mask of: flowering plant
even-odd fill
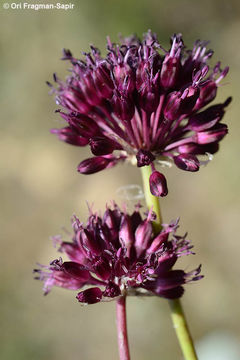
[[[56,97],[57,104],[63,108],[58,111],[67,124],[64,128],[51,130],[63,141],[80,147],[89,145],[93,156],[82,161],[77,168],[81,174],[91,174],[114,166],[121,161],[127,161],[141,168],[145,198],[148,210],[145,217],[141,216],[139,203],[131,214],[114,203],[101,215],[90,210],[88,219],[85,225],[75,215],[72,221],[73,233],[71,240],[67,242],[58,237],[53,239],[59,244],[59,251],[68,257],[68,261],[63,261],[62,257],[51,262],[49,266],[42,266],[35,270],[36,278],[44,281],[44,293],[47,294],[54,285],[73,290],[81,290],[77,295],[78,302],[85,304],[93,304],[101,301],[116,300],[117,308],[117,324],[120,360],[130,360],[126,321],[126,297],[130,295],[147,296],[155,295],[169,300],[172,319],[185,360],[198,360],[179,298],[183,295],[185,284],[202,278],[200,266],[191,272],[173,269],[180,256],[192,254],[192,246],[186,236],[177,236],[178,221],[163,225],[158,197],[168,195],[167,182],[165,176],[155,168],[156,164],[173,163],[180,169],[193,172],[198,171],[201,164],[200,155],[210,156],[218,151],[220,142],[227,133],[228,129],[221,121],[231,98],[222,103],[212,105],[206,108],[215,98],[220,81],[228,74],[228,67],[221,69],[219,61],[212,69],[207,63],[213,54],[213,50],[207,50],[207,42],[196,41],[192,50],[186,49],[180,33],[171,38],[170,50],[165,50],[158,41],[156,35],[150,31],[144,36],[142,41],[135,36],[121,39],[120,44],[113,44],[108,37],[106,57],[102,57],[99,50],[92,46],[91,53],[85,53],[85,60],[80,60],[74,57],[69,50],[64,50],[63,59],[71,62],[71,75],[63,82],[55,75],[56,88],[48,83]]]

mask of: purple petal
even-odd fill
[[[64,271],[51,271],[53,272],[43,275],[45,276],[44,281],[44,290],[46,295],[50,290],[52,286],[56,286],[72,290],[77,290],[81,288],[85,283],[86,282],[81,279],[74,278],[70,275],[68,274]]]
[[[162,290],[155,292],[155,294],[161,297],[168,299],[175,299],[179,298],[183,295],[184,291],[184,288],[181,286],[179,286],[172,289],[164,290]]]
[[[88,114],[91,108],[91,107],[87,102],[82,93],[80,89],[77,90],[72,88],[68,88],[70,89],[65,89],[61,95],[60,96],[60,101],[61,105],[65,107],[74,112],[79,112],[83,114]]]
[[[224,114],[224,104],[218,104],[220,105],[215,105],[210,107],[204,111],[197,114],[195,114],[190,117],[188,126],[190,130],[201,131],[211,128],[221,120]]]
[[[103,280],[107,280],[110,276],[111,272],[111,268],[109,262],[107,260],[103,259],[100,258],[100,259],[96,261],[93,265],[94,272],[95,272],[97,276]]]
[[[114,107],[114,109],[118,117],[123,120],[129,120],[133,117],[135,109],[134,104],[131,97],[123,96],[119,94],[114,94],[113,98],[112,99],[112,103]]]
[[[117,230],[120,225],[122,217],[122,214],[119,208],[117,206],[112,210],[108,208],[107,209],[104,214],[103,217],[103,223],[105,223],[108,227],[110,229],[116,228]]]
[[[143,220],[142,219],[141,215],[139,211],[134,211],[132,215],[131,216],[131,220],[133,232],[135,233],[135,232],[137,228]]]
[[[160,257],[158,260],[158,265],[155,271],[155,273],[161,276],[162,273],[165,273],[169,271],[175,264],[178,258],[175,254],[171,255],[171,256],[166,253],[164,256],[160,256]]]
[[[102,251],[102,245],[99,238],[97,240],[94,236],[89,230],[86,229],[80,230],[77,237],[79,242],[85,251],[86,249],[88,253],[89,252],[94,255],[99,255]]]
[[[169,234],[168,232],[161,232],[155,237],[147,251],[148,254],[153,253],[157,251],[161,248],[162,244],[167,241]]]
[[[218,142],[214,142],[209,144],[204,145],[200,145],[193,143],[189,143],[178,147],[177,150],[180,154],[187,154],[187,153],[191,154],[200,155],[208,153],[213,154],[217,152],[219,148],[219,146]]]
[[[189,87],[185,89],[181,97],[182,100],[181,103],[179,111],[179,115],[183,114],[187,114],[191,112],[194,107],[199,96],[199,88],[195,86],[189,86]]]
[[[85,264],[87,259],[86,260],[85,256],[81,250],[78,245],[74,244],[75,243],[62,242],[60,247],[59,251],[62,252],[66,253],[70,260],[71,260],[78,263],[83,265]]]
[[[139,89],[138,93],[139,103],[142,108],[145,112],[150,114],[156,110],[158,106],[159,102],[159,91],[158,87],[153,84],[153,81],[150,80],[151,84],[146,84],[146,83]],[[158,73],[157,76],[158,78]]]
[[[71,261],[69,262],[64,262],[62,266],[63,266],[63,268],[66,273],[74,278],[75,278],[84,282],[86,282],[90,277],[89,271],[86,270],[85,267],[77,263]]]
[[[135,235],[135,246],[138,257],[139,256],[146,250],[150,241],[152,234],[152,224],[147,219],[140,224],[136,230]]]
[[[66,128],[58,129],[51,129],[51,133],[56,134],[60,140],[72,145],[79,146],[86,146],[88,143],[88,139],[84,137],[82,137],[72,129],[69,127],[64,127]]]
[[[210,102],[213,101],[216,96],[217,92],[217,87],[214,81],[208,81],[207,83],[200,88],[200,94],[198,99],[194,108],[195,111],[205,106]]]
[[[175,91],[168,95],[166,103],[164,110],[164,117],[170,121],[172,121],[176,120],[179,116],[179,110],[181,103],[181,95],[179,92]]]
[[[119,244],[118,237],[119,239],[118,232],[119,228],[121,219],[121,213],[117,210],[115,210],[107,209],[104,214],[103,217],[103,223],[109,231],[110,235],[110,242],[116,245],[116,243]]]
[[[228,128],[227,125],[223,124],[217,124],[217,125],[212,128],[212,129],[197,133],[197,143],[200,144],[208,144],[213,142],[217,142],[221,140],[228,132]]]
[[[111,98],[112,96],[114,85],[111,78],[111,75],[106,62],[101,62],[97,67],[93,74],[93,78],[97,89],[99,94],[103,98]]]
[[[172,46],[169,52],[165,57],[162,65],[160,79],[161,77],[161,86],[162,86],[167,89],[171,88],[175,86],[178,79],[178,74],[180,69],[181,63],[181,49],[183,46],[182,36],[179,34],[174,36],[172,39]]]
[[[124,215],[120,226],[119,233],[119,238],[122,243],[123,243],[124,247],[129,248],[134,241],[134,236],[132,226],[131,219],[129,215]]]
[[[158,291],[170,289],[175,287],[183,285],[185,283],[186,273],[182,270],[173,270],[165,273],[161,273],[157,279],[156,278],[155,292]]]

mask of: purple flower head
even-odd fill
[[[149,31],[141,41],[136,37],[122,38],[119,44],[112,43],[108,37],[106,57],[102,57],[99,50],[92,46],[90,53],[85,53],[85,60],[75,59],[69,50],[64,50],[63,59],[71,62],[70,76],[64,81],[59,80],[55,74],[54,79],[57,84],[57,88],[52,90],[56,96],[56,103],[66,110],[57,110],[68,125],[64,128],[51,130],[62,140],[73,145],[80,146],[89,145],[94,156],[81,162],[78,167],[79,172],[85,174],[91,174],[116,165],[118,162],[126,160],[140,167],[151,164],[154,172],[153,160],[162,165],[167,161],[186,171],[197,171],[199,167],[198,155],[215,153],[218,149],[218,143],[228,132],[227,126],[221,123],[226,107],[230,103],[230,98],[223,103],[204,108],[215,99],[219,82],[227,75],[228,67],[221,69],[219,61],[211,70],[207,64],[213,54],[213,50],[207,50],[207,42],[197,40],[190,51],[184,45],[181,34],[172,35],[170,50],[165,50],[159,43],[155,34]],[[158,192],[162,196],[166,195],[167,191]],[[153,184],[151,188],[157,187]]]
[[[88,285],[88,288],[78,293],[77,298],[79,302],[90,304],[113,299],[123,295],[155,295],[170,299],[181,297],[184,291],[183,284],[200,279],[200,267],[188,273],[182,270],[172,270],[179,256],[192,254],[190,242],[186,239],[186,235],[182,236],[177,236],[178,221],[163,225],[161,232],[155,235],[152,226],[153,215],[151,210],[146,218],[142,218],[138,205],[131,215],[122,210],[114,203],[112,207],[107,207],[102,217],[96,213],[90,212],[86,225],[82,224],[75,216],[72,222],[73,232],[72,240],[68,242],[62,241],[60,237],[56,239],[60,246],[59,251],[67,256],[69,260],[64,262],[62,258],[52,261],[49,266],[43,266],[39,269],[34,270],[37,274],[36,278],[44,281],[44,291],[46,295],[54,285],[73,290],[78,290]]]

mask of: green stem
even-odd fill
[[[182,306],[179,298],[174,300],[169,300],[169,303],[171,311],[171,316],[174,328],[176,332],[180,346],[184,355],[185,360],[198,360],[197,355],[194,346],[192,338],[187,323]]]
[[[180,301],[178,298],[174,300],[169,300],[170,307],[171,311],[171,316],[174,328],[182,351],[184,355],[185,360],[197,360],[197,356],[195,351],[193,342]],[[151,166],[145,166],[141,168],[145,198],[148,209],[152,209],[156,215],[156,219],[153,223],[154,232],[158,233],[161,229],[162,220],[160,208],[159,199],[151,194],[149,184],[149,178],[151,174]]]

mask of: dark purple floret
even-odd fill
[[[71,74],[65,81],[61,81],[54,74],[54,79],[57,84],[57,89],[51,89],[56,95],[56,102],[64,108],[66,112],[58,111],[67,123],[67,127],[52,130],[60,139],[72,145],[81,146],[89,145],[95,160],[84,160],[78,167],[79,172],[85,174],[91,174],[116,165],[119,161],[126,160],[141,167],[151,164],[155,160],[160,164],[167,161],[175,164],[181,169],[188,171],[196,171],[200,168],[196,156],[218,152],[218,144],[227,133],[227,126],[220,123],[231,98],[222,103],[205,108],[216,96],[219,83],[228,73],[228,67],[221,69],[219,61],[211,70],[207,64],[213,54],[213,50],[207,50],[208,42],[196,40],[192,50],[188,50],[184,45],[181,34],[172,35],[170,49],[166,50],[160,45],[155,34],[150,31],[141,40],[134,36],[120,40],[119,44],[112,43],[108,37],[107,44],[107,54],[105,58],[101,56],[100,52],[96,47],[91,47],[91,53],[85,53],[85,60],[76,59],[69,50],[64,50],[63,59],[71,62]]]
[[[60,244],[59,251],[67,256],[71,261],[55,260],[48,265],[35,270],[36,278],[44,281],[44,293],[47,294],[53,286],[57,286],[74,290],[79,290],[86,286],[88,287],[77,294],[78,302],[90,304],[113,299],[123,295],[155,295],[171,299],[181,297],[184,291],[183,284],[200,279],[200,267],[191,272],[187,273],[182,270],[172,270],[179,256],[192,254],[192,247],[186,236],[177,236],[178,221],[163,225],[161,232],[157,234],[154,233],[152,225],[153,214],[149,212],[147,218],[142,218],[138,205],[132,215],[122,211],[114,203],[112,207],[108,207],[102,217],[91,211],[85,226],[75,216],[72,222],[73,234],[71,242],[64,242],[58,237],[54,242]]]
[[[168,191],[166,179],[163,174],[162,174],[156,170],[151,173],[149,181],[150,183],[150,190],[153,195],[159,197],[166,196],[168,193]]]
[[[145,150],[139,150],[137,154],[136,155],[137,162],[137,166],[140,167],[147,165],[149,165],[155,160],[155,156],[149,151]]]

